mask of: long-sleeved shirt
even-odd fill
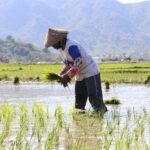
[[[62,58],[63,58],[65,65],[69,65],[71,67],[69,71],[67,73],[70,78],[76,76],[76,80],[79,81],[80,81],[91,76],[95,75],[99,73],[98,67],[94,60],[93,59],[84,49],[78,42],[70,39],[67,39],[65,48],[64,50],[60,50]]]

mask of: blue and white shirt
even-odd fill
[[[93,59],[84,49],[78,42],[73,40],[67,39],[65,48],[64,50],[60,50],[61,55],[64,61],[65,65],[69,65],[71,68],[68,73],[70,77],[74,77],[72,76],[76,75],[76,79],[77,81],[81,81],[86,78],[90,77],[99,73],[98,67],[94,60]]]

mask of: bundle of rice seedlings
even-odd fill
[[[49,73],[46,75],[46,79],[49,81],[59,81],[61,78],[58,74],[54,73]]]
[[[16,85],[18,85],[20,81],[19,77],[16,76],[14,79],[13,83]]]
[[[117,105],[120,104],[120,100],[114,97],[113,96],[111,100],[107,100],[106,99],[105,104],[113,104]]]

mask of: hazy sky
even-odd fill
[[[138,2],[145,1],[147,0],[117,0],[123,3],[133,3]],[[148,0],[148,1],[149,1],[150,0]]]

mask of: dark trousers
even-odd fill
[[[101,82],[100,73],[97,74],[97,75],[89,77],[90,78],[86,78],[81,81],[76,81],[75,88],[75,108],[80,109],[85,109],[85,107],[88,97],[89,99],[89,101],[91,105],[95,111],[103,111],[103,112],[107,111],[107,109],[104,103],[103,102],[103,97],[102,93]]]

